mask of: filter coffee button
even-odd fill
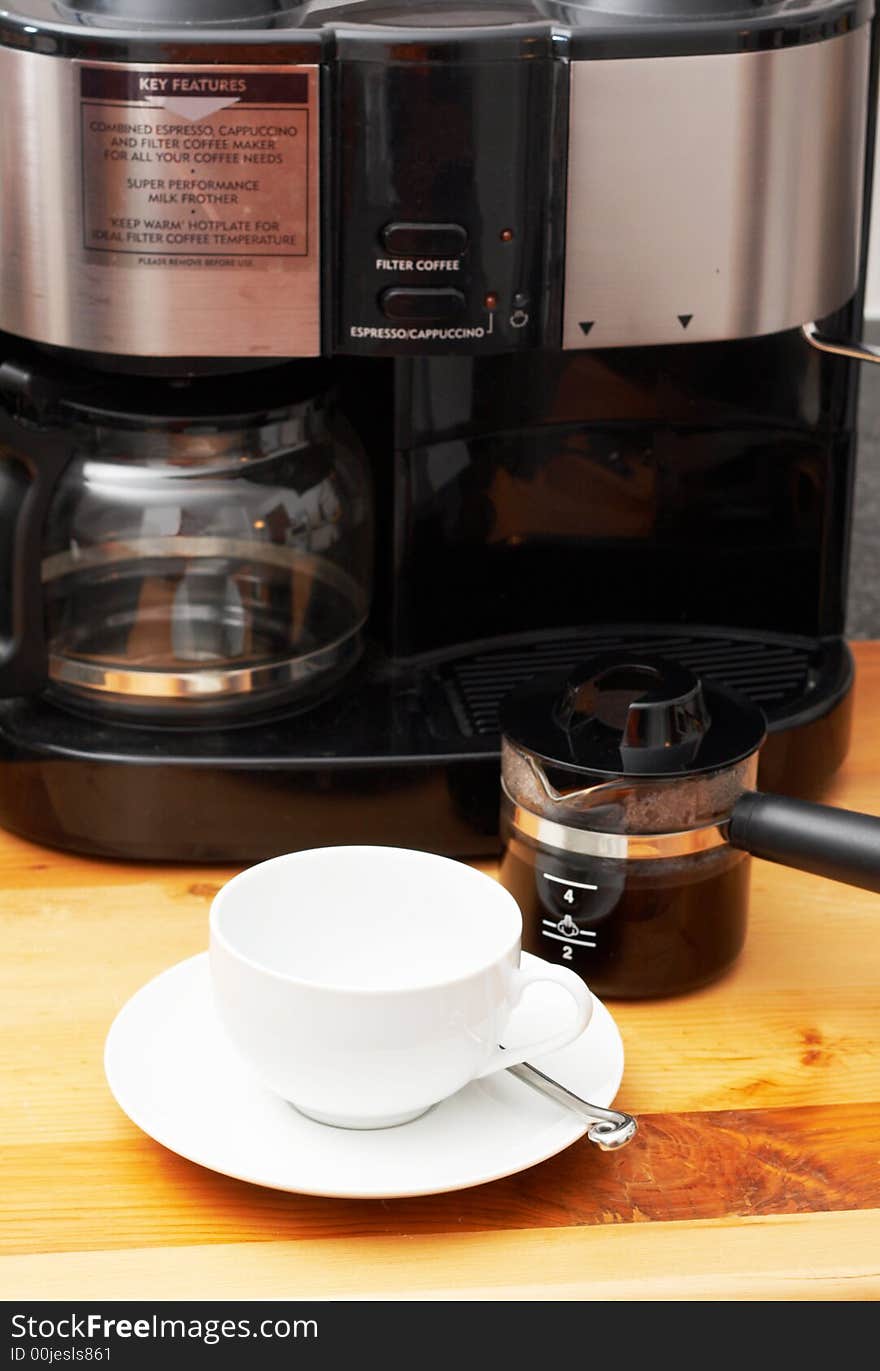
[[[462,257],[467,248],[468,236],[465,228],[457,224],[397,222],[386,225],[381,231],[382,245],[391,256],[409,258],[420,257],[442,259],[456,259]]]
[[[383,313],[388,319],[419,321],[440,321],[455,318],[464,310],[465,298],[462,292],[449,288],[431,288],[391,287],[380,294],[379,303]]]

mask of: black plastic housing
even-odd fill
[[[555,59],[550,31],[520,39],[502,33],[490,56],[476,45],[463,45],[453,61],[451,45],[432,53],[415,44],[372,43],[361,34],[338,33],[330,131],[340,142],[326,153],[334,169],[334,278],[337,282],[329,349],[355,355],[443,355],[465,346],[474,353],[507,353],[557,345],[560,337],[568,80],[563,64]],[[429,250],[394,257],[383,244],[383,231],[396,223],[447,224],[462,231],[467,245],[461,257],[446,258]],[[388,293],[415,290],[426,299],[445,291],[463,295],[461,307],[447,317],[399,318],[389,308]],[[381,128],[399,129],[399,138],[382,139]],[[377,137],[364,143],[363,130],[375,127]]]
[[[374,0],[343,6],[251,7],[218,28],[172,23],[164,0],[148,24],[132,12],[110,18],[99,3],[72,9],[49,0],[18,0],[18,13],[0,13],[0,42],[63,62],[323,64],[322,128],[334,169],[326,186],[324,340],[333,381],[371,456],[377,501],[376,580],[367,659],[331,699],[304,714],[182,730],[146,728],[74,714],[47,690],[39,587],[41,519],[67,454],[65,432],[42,407],[14,417],[42,391],[38,358],[19,397],[7,393],[0,444],[0,526],[15,554],[0,561],[0,689],[0,822],[31,839],[109,857],[243,862],[319,843],[379,841],[476,856],[497,849],[498,703],[526,676],[624,646],[665,654],[744,691],[768,716],[761,785],[816,794],[847,752],[852,666],[844,635],[859,366],[812,350],[798,330],[739,342],[559,353],[568,61],[765,50],[833,38],[868,20],[866,0],[691,9],[642,4],[626,12],[510,0],[464,19],[458,0],[417,7]],[[393,340],[353,336],[352,328],[388,326],[378,297],[390,284],[432,286],[421,273],[379,268],[388,223],[418,221],[461,226],[468,239],[459,267],[442,278],[466,297],[461,322],[485,329],[469,356],[449,356],[443,338],[412,340],[406,356],[384,356]],[[822,330],[843,339],[859,334],[868,224],[864,214],[860,289]],[[403,134],[369,161],[352,133],[393,116]],[[865,167],[866,207],[870,203],[877,60],[875,33]],[[0,359],[17,364],[18,341],[4,339]],[[209,375],[239,363],[198,359]]]

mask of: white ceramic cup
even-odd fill
[[[235,876],[214,898],[210,915],[210,965],[216,1004],[226,1032],[263,1084],[318,1121],[353,1128],[382,1128],[409,1121],[473,1080],[569,1043],[585,1029],[592,1012],[591,992],[572,971],[547,963],[527,972],[519,968],[522,915],[513,897],[493,879],[457,861],[416,851],[365,845],[304,851],[268,860]],[[541,1040],[503,1049],[512,1011],[528,986],[544,980],[557,984],[560,1015]]]

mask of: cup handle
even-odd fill
[[[577,1010],[576,1021],[565,1028],[532,1042],[509,1049],[498,1045],[488,1063],[477,1075],[478,1079],[523,1062],[529,1057],[554,1051],[568,1044],[581,1034],[589,1023],[593,1008],[593,996],[584,981],[570,969],[542,961],[539,968],[532,971],[519,968],[515,971],[512,991],[514,1009],[529,985],[542,982],[556,983],[574,1002]]]

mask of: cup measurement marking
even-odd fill
[[[595,932],[591,930],[579,930],[577,937],[549,930],[559,928],[562,924],[543,919],[543,924],[548,925],[541,930],[542,936],[555,940],[563,942],[562,957],[563,961],[571,961],[573,956],[572,950],[573,946],[578,946],[595,951],[597,945]]]
[[[565,878],[559,877],[546,872],[541,872],[542,876],[549,881],[570,887],[581,889],[596,891],[598,886],[594,884],[579,882]]]
[[[559,925],[545,920],[544,922],[547,927],[544,931],[544,936],[550,937],[564,942],[575,943],[582,943],[591,946],[595,946],[596,932],[589,930],[579,930],[578,935],[565,935],[551,930],[556,930]]]
[[[558,921],[544,918],[541,932],[543,936],[563,943],[562,956],[563,961],[572,961],[572,948],[576,946],[596,950],[596,931],[581,929],[568,912],[564,918]],[[595,884],[574,881],[542,871],[544,879],[566,887],[562,899],[570,905],[575,903],[574,889],[595,891],[599,888]]]
[[[596,933],[592,930],[581,930],[569,913],[563,919],[558,921],[542,919],[544,926],[541,931],[544,937],[563,942],[562,959],[566,961],[572,960],[572,946],[579,946],[591,949],[596,949]],[[571,906],[575,903],[574,890],[598,891],[598,885],[572,880],[546,872],[542,872],[543,879],[566,887],[562,899]]]

